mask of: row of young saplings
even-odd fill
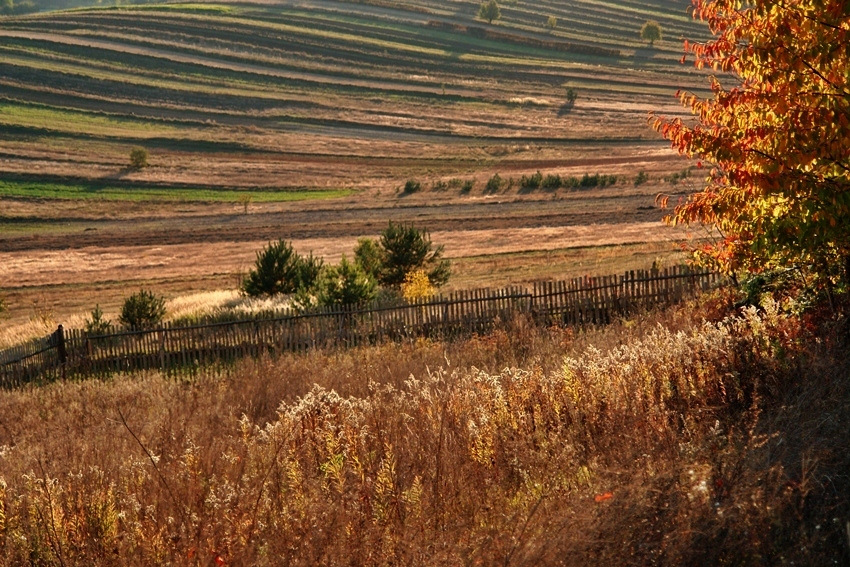
[[[621,183],[633,182],[636,187],[651,180],[645,171],[639,171],[633,178],[611,174],[596,174],[592,175],[585,173],[582,177],[570,176],[562,176],[558,174],[544,174],[538,171],[530,175],[522,175],[518,181],[513,176],[506,179],[497,173],[488,179],[484,187],[484,193],[495,193],[503,190],[507,191],[517,187],[522,191],[545,190],[602,188]],[[435,191],[445,191],[456,188],[462,195],[471,192],[476,183],[475,179],[462,180],[456,177],[447,181],[443,180],[436,180],[431,183],[430,190]],[[410,194],[418,192],[423,189],[422,183],[415,179],[408,179],[402,190],[402,194]],[[672,184],[689,177],[689,170],[685,169],[663,179]]]

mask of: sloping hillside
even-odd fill
[[[700,27],[689,20],[681,3],[650,2],[622,4],[587,2],[504,5],[502,20],[490,25],[475,19],[476,2],[408,3],[392,9],[376,3],[292,2],[273,4],[175,4],[46,13],[0,20],[0,120],[5,172],[32,172],[32,160],[39,160],[40,172],[95,177],[125,162],[129,145],[142,145],[168,155],[158,162],[175,166],[150,181],[309,186],[356,183],[368,165],[372,178],[398,174],[421,159],[478,161],[515,153],[534,161],[553,154],[546,149],[567,144],[633,146],[660,145],[644,123],[649,110],[679,112],[674,92],[701,84],[693,69],[679,64],[680,42],[664,40],[651,49],[637,37],[643,20],[657,18],[668,37],[700,35]],[[341,157],[390,157],[390,162],[339,168]],[[327,157],[307,171],[303,165],[304,155]],[[228,154],[249,153],[246,165],[231,163]],[[554,31],[544,26],[549,15],[558,18]],[[568,87],[579,95],[575,103],[567,102]]]
[[[83,9],[0,18],[0,275],[12,325],[87,313],[98,301],[107,311],[118,308],[129,285],[143,284],[169,294],[231,287],[265,242],[283,237],[334,262],[361,237],[374,236],[391,220],[429,228],[458,266],[451,286],[476,287],[635,269],[678,258],[677,232],[659,227],[656,194],[686,192],[699,177],[646,125],[647,113],[681,114],[675,90],[699,88],[707,83],[691,66],[680,64],[680,36],[698,37],[705,27],[690,20],[682,2],[519,2],[502,5],[502,17],[491,25],[476,18],[478,2],[288,1],[273,3],[151,4]],[[540,170],[540,178],[607,179],[605,187],[522,188],[521,179]],[[648,19],[658,20],[666,37],[651,48],[639,39],[640,26]],[[135,145],[149,152],[147,168],[131,168],[128,157]],[[407,179],[422,183],[420,193],[402,194]],[[33,316],[34,303],[51,312],[52,317]]]

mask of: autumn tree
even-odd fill
[[[478,15],[479,19],[487,20],[489,24],[494,20],[500,19],[501,15],[499,6],[496,0],[486,0],[480,4]]]
[[[644,40],[649,42],[650,46],[654,46],[654,42],[662,40],[662,31],[658,22],[650,20],[643,25],[640,32],[640,37]]]
[[[427,300],[436,294],[436,288],[431,283],[426,270],[418,269],[407,273],[405,280],[401,285],[401,293],[403,298],[409,302],[413,302]]]
[[[715,38],[703,43],[685,43],[686,58],[691,53],[698,68],[712,68],[723,76],[710,78],[712,94],[704,99],[690,93],[680,93],[681,101],[697,118],[693,126],[680,119],[654,118],[654,126],[682,154],[700,159],[707,172],[705,188],[679,203],[668,220],[675,224],[704,224],[720,235],[718,240],[695,251],[698,259],[733,274],[738,271],[759,272],[780,267],[794,267],[829,288],[841,278],[850,285],[850,3],[843,0],[752,1],[742,4],[736,0],[694,0],[694,16],[707,22]]]

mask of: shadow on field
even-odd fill
[[[634,60],[644,62],[653,59],[659,53],[657,49],[653,47],[643,47],[635,50],[634,55]]]
[[[132,172],[137,170],[127,166],[121,168],[117,171],[107,174],[101,177],[102,180],[115,181],[123,179]]]
[[[567,115],[571,113],[575,105],[575,101],[568,101],[561,106],[558,111],[557,116],[560,117]]]

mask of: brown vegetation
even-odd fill
[[[353,565],[422,564],[582,565],[829,564],[847,559],[844,525],[850,515],[846,424],[850,405],[846,327],[809,324],[782,314],[774,302],[723,319],[723,302],[715,298],[693,306],[647,315],[597,331],[540,330],[520,319],[493,334],[456,343],[425,342],[267,359],[171,381],[154,374],[112,380],[62,384],[0,395],[2,427],[0,552],[6,564],[85,565]]]

